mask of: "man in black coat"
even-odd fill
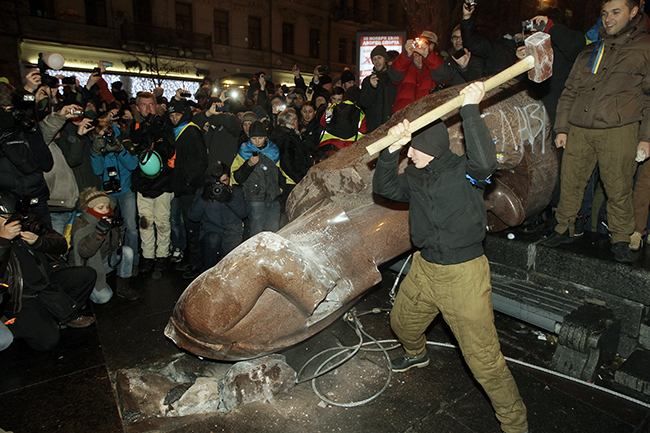
[[[371,52],[371,60],[374,66],[372,74],[363,80],[359,100],[359,104],[366,114],[366,118],[367,132],[371,132],[384,123],[389,119],[392,113],[392,108],[397,92],[397,88],[389,76],[389,72],[386,48],[382,45],[377,45]]]
[[[411,140],[408,121],[396,125],[388,132],[399,140],[380,155],[373,178],[373,192],[392,200],[409,203],[409,223],[412,242],[420,250],[414,254],[410,270],[400,287],[391,315],[391,327],[404,347],[405,355],[390,361],[393,372],[404,372],[414,368],[426,367],[429,363],[425,331],[440,312],[453,331],[468,366],[489,397],[504,433],[524,433],[528,431],[526,409],[500,349],[492,308],[489,264],[483,250],[487,217],[483,199],[484,188],[496,166],[496,150],[490,134],[481,117],[478,105],[485,95],[484,84],[476,82],[461,91],[464,98],[461,114],[466,145],[466,154],[460,157],[450,151],[447,127],[439,121],[413,137],[407,156],[413,163],[398,175],[400,148]]]

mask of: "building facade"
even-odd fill
[[[346,67],[354,68],[356,61],[356,35],[357,31],[390,30],[403,30],[405,26],[404,12],[395,0],[226,0],[21,0],[1,2],[0,17],[6,25],[0,32],[0,47],[7,54],[0,63],[0,73],[15,79],[22,75],[18,65],[34,64],[39,52],[61,52],[66,59],[65,69],[76,71],[91,71],[100,60],[109,63],[108,72],[119,75],[152,76],[198,81],[205,76],[218,79],[226,85],[245,85],[252,73],[263,71],[273,76],[274,82],[291,84],[293,80],[291,72],[294,63],[308,76],[318,64],[329,65],[334,77]]]

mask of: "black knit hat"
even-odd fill
[[[353,72],[349,70],[344,70],[340,78],[341,83],[345,83],[351,81],[355,81],[355,76]]]
[[[249,130],[249,136],[250,138],[257,137],[266,137],[268,136],[268,132],[266,127],[263,123],[259,121],[255,121],[251,126]]]
[[[186,100],[182,100],[172,99],[173,100],[169,103],[168,110],[168,114],[175,113],[185,113],[185,112],[190,110],[190,106]]]
[[[449,150],[450,143],[447,128],[443,122],[436,122],[436,123],[423,130],[412,138],[411,147],[436,158],[440,157]]]
[[[382,45],[377,45],[371,52],[371,58],[378,55],[383,57],[386,59],[388,59],[387,49]]]
[[[328,75],[323,75],[319,77],[319,84],[322,85],[328,84],[333,82],[331,77]]]

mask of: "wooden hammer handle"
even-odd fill
[[[459,95],[410,122],[409,130],[413,133],[446,115],[462,106],[465,95]],[[535,65],[533,56],[529,56],[485,81],[485,91],[487,92],[512,79],[534,68]],[[386,136],[367,146],[366,149],[369,154],[373,155],[390,146],[396,142],[399,137],[394,137],[388,134]]]

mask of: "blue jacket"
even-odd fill
[[[102,183],[108,180],[108,167],[115,167],[118,172],[118,176],[121,186],[121,191],[116,193],[111,193],[111,195],[116,196],[132,191],[131,184],[131,179],[132,173],[138,166],[138,160],[137,156],[130,154],[127,150],[123,149],[119,152],[111,152],[104,154],[91,153],[91,162],[94,174],[101,177]]]

